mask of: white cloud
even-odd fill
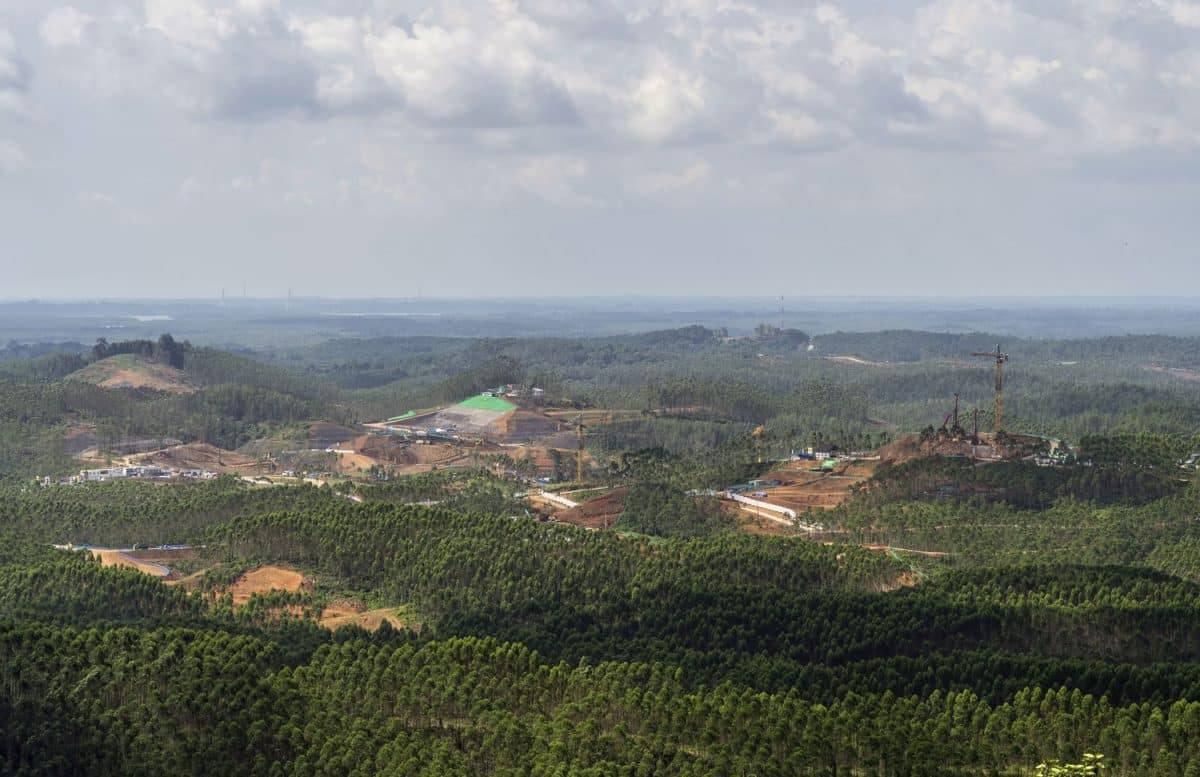
[[[688,134],[699,117],[703,116],[712,99],[704,79],[700,74],[666,61],[660,61],[653,64],[637,82],[632,92],[629,119],[629,128],[635,137],[648,142],[659,142]]]
[[[67,5],[45,15],[40,32],[50,46],[77,43],[101,25],[112,54],[105,63],[143,72],[120,80],[134,89],[148,82],[190,113],[242,122],[295,116],[311,120],[362,116],[427,130],[454,141],[495,141],[495,130],[558,128],[557,138],[536,130],[543,151],[584,141],[611,148],[720,142],[819,153],[851,143],[987,148],[1033,143],[1052,153],[1101,152],[1195,144],[1190,127],[1200,95],[1187,55],[1200,47],[1200,4],[1183,0],[1154,0],[1136,5],[1065,0],[1051,7],[1028,0],[928,0],[915,9],[877,15],[829,4],[812,7],[722,0],[664,0],[646,5],[597,0],[568,2],[432,0],[415,18],[397,16],[389,3],[360,3],[339,13],[303,0],[144,0],[133,15],[103,0],[91,16]],[[0,36],[0,99],[12,104],[13,61]]]
[[[45,16],[39,28],[42,40],[51,47],[60,47],[81,44],[92,19],[90,15],[70,6],[63,6],[52,10]]]

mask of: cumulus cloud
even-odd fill
[[[78,44],[99,24],[123,67],[144,70],[158,90],[194,114],[241,122],[295,116],[318,120],[361,114],[442,131],[549,127],[603,146],[728,142],[803,152],[826,152],[855,142],[956,148],[1008,148],[1028,144],[1061,153],[1195,146],[1200,85],[1195,75],[1200,33],[1200,5],[1186,0],[1155,0],[1135,5],[1067,0],[1049,6],[1029,0],[932,0],[879,15],[827,5],[698,0],[634,3],[617,0],[432,1],[415,17],[396,15],[387,3],[353,3],[334,14],[312,2],[281,3],[277,0],[145,0],[131,12],[114,0],[100,1],[90,14],[66,5],[44,15],[41,38],[51,47]],[[0,36],[0,94],[27,79],[4,55],[6,40]]]

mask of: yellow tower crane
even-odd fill
[[[994,352],[973,352],[971,356],[991,358],[995,363],[995,402],[993,432],[998,433],[1002,428],[1002,406],[1003,366],[1009,359],[1008,354],[1002,353],[998,343]]]

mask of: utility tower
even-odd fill
[[[995,402],[993,432],[998,433],[1002,428],[1002,406],[1003,366],[1009,359],[1008,354],[1002,353],[998,343],[994,352],[973,352],[972,355],[978,357],[986,357],[995,361]]]

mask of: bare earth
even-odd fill
[[[624,510],[624,501],[628,492],[628,488],[620,488],[568,510],[557,513],[554,517],[554,521],[581,526],[591,529],[602,529],[611,527],[617,521]]]
[[[353,602],[336,602],[326,607],[319,621],[320,625],[332,631],[346,625],[357,625],[369,631],[376,631],[385,620],[396,628],[403,628],[406,624],[398,618],[393,608],[384,608],[372,610],[365,610],[361,604]]]
[[[305,580],[302,574],[296,571],[276,566],[266,566],[245,572],[230,588],[235,606],[245,604],[253,594],[264,594],[274,590],[290,592],[298,591],[305,587],[311,588],[311,582]]]
[[[130,551],[114,550],[98,550],[92,549],[93,556],[99,557],[103,566],[115,566],[129,568],[157,577],[164,578],[168,576],[164,571],[164,566],[159,564],[136,558],[132,556]]]
[[[885,363],[866,360],[854,356],[847,355],[825,356],[824,358],[828,360],[844,364],[849,364],[863,366],[884,366]]]
[[[146,389],[175,394],[190,394],[197,390],[183,372],[168,365],[154,362],[144,358],[121,355],[98,361],[72,374],[69,378],[84,381],[109,389]]]

